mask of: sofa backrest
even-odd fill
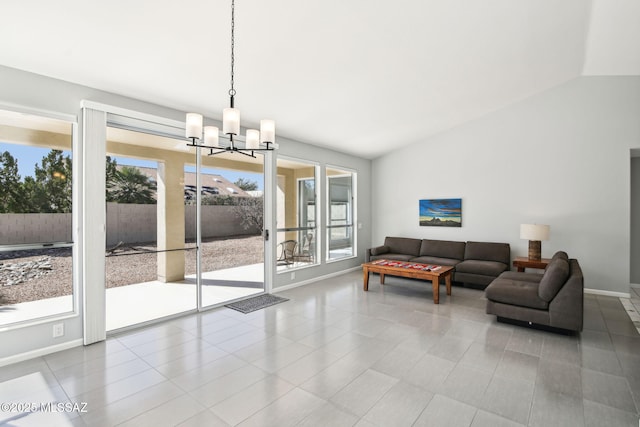
[[[560,257],[568,261],[569,259],[567,252],[563,251],[558,251],[552,256],[551,260],[553,260]]]
[[[467,241],[465,247],[465,251],[464,260],[477,260],[501,262],[508,266],[510,263],[510,245],[507,243],[479,242]]]
[[[583,329],[584,279],[580,265],[576,259],[569,259],[570,271],[569,277],[552,301],[549,302],[549,314],[551,323],[557,327],[575,331],[580,331]]]
[[[570,271],[570,265],[568,260],[561,257],[555,257],[548,265],[543,275],[538,288],[538,296],[546,302],[550,302],[562,288],[569,277]]]
[[[550,263],[545,266],[545,272],[548,268],[551,262],[557,258],[562,258],[568,261],[569,261],[569,259],[568,254],[564,251],[558,251],[556,252],[555,252],[551,259]]]
[[[388,246],[390,248],[389,253],[397,253],[418,256],[420,249],[421,241],[420,239],[397,237],[386,237],[385,239],[384,246]]]
[[[419,256],[427,256],[443,258],[463,260],[465,252],[465,242],[422,239]]]

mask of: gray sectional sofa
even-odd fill
[[[398,260],[449,266],[454,266],[453,280],[466,286],[483,289],[502,273],[510,269],[510,247],[508,243],[446,241],[442,240],[420,239],[400,237],[386,237],[383,245],[366,250],[365,258],[366,262],[378,259]]]
[[[498,320],[513,320],[527,323],[533,325],[540,325],[569,331],[578,332],[583,329],[583,304],[584,281],[582,271],[577,260],[568,258],[565,252],[560,251],[553,256],[543,274],[516,272],[504,272],[485,289],[485,295],[487,299],[486,312],[498,316]]]

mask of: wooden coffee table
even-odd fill
[[[439,283],[440,277],[444,277],[446,286],[447,295],[451,295],[451,277],[454,267],[448,266],[432,265],[408,262],[388,260],[377,260],[362,264],[364,279],[364,291],[368,291],[369,273],[380,273],[380,282],[383,286],[385,275],[389,275],[426,280],[430,280],[432,283],[434,304],[439,304]]]

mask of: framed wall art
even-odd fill
[[[419,201],[419,222],[420,226],[460,227],[462,226],[461,217],[462,216],[461,205],[462,199],[458,198],[456,199],[425,199]]]

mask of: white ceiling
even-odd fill
[[[261,118],[276,119],[278,135],[370,158],[451,128],[583,74],[596,75],[640,75],[640,0],[462,0],[458,1],[436,0],[236,0],[236,105],[242,112],[243,126],[255,127]],[[230,63],[230,0],[190,0],[159,2],[155,0],[1,0],[0,64],[73,82],[186,111],[196,111],[218,120],[228,103]]]

